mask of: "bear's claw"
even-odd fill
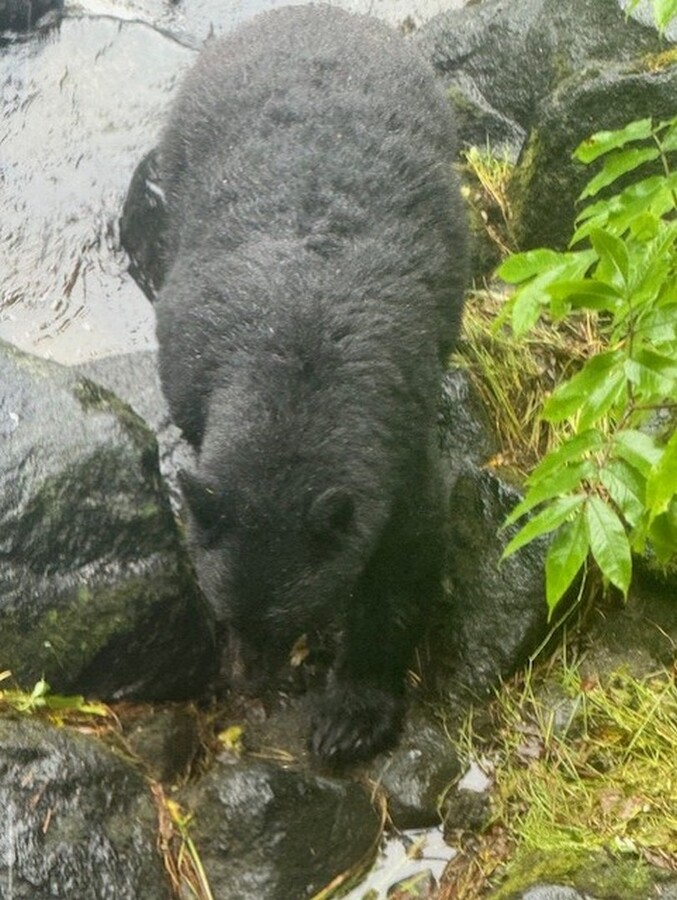
[[[400,732],[404,706],[402,699],[385,690],[371,686],[358,684],[344,685],[330,689],[320,700],[311,727],[310,748],[315,758],[321,763],[334,767],[365,760],[393,746]]]

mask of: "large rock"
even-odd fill
[[[612,854],[599,849],[581,849],[577,852],[558,849],[546,851],[532,850],[523,853],[508,869],[504,880],[489,896],[501,900],[650,900],[673,900],[677,895],[677,879],[669,869],[653,867],[629,854]]]
[[[216,765],[199,783],[184,794],[181,801],[196,814],[192,833],[214,895],[221,900],[287,900],[312,896],[349,868],[367,862],[371,853],[375,853],[381,825],[364,789],[357,784],[284,769],[268,763],[222,763]]]
[[[467,373],[461,369],[452,369],[445,374],[439,413],[439,437],[445,469],[451,489],[449,506],[447,595],[435,613],[424,658],[424,675],[440,688],[444,696],[458,698],[467,691],[475,695],[483,693],[523,665],[547,634],[547,612],[543,571],[547,541],[539,540],[500,563],[503,550],[517,529],[516,525],[501,532],[501,526],[512,509],[522,498],[521,490],[509,477],[486,465],[497,450],[497,440],[486,410]]]
[[[514,232],[521,250],[545,245],[564,249],[573,233],[577,199],[586,183],[597,170],[596,166],[585,166],[572,159],[572,152],[584,139],[596,131],[620,128],[634,120],[651,116],[657,123],[675,115],[677,91],[677,61],[671,64],[654,69],[616,65],[594,66],[564,81],[540,107],[526,147],[515,172],[511,187]]]
[[[621,62],[663,49],[656,30],[626,17],[617,0],[489,0],[460,10],[451,10],[435,17],[421,29],[418,40],[447,85],[458,116],[460,137],[465,144],[481,146],[505,144],[516,154],[536,118],[540,102],[564,80],[594,61]]]
[[[462,470],[469,465],[481,466],[487,463],[498,451],[499,446],[496,434],[485,406],[466,369],[452,367],[444,375],[438,413],[438,431],[439,445],[448,485],[452,487]]]
[[[107,390],[133,409],[155,434],[158,444],[160,472],[168,490],[174,512],[179,514],[182,503],[178,478],[180,469],[193,468],[195,464],[194,452],[181,435],[180,431],[171,421],[167,404],[161,388],[156,351],[146,350],[110,356],[74,366],[74,371]]]
[[[522,894],[521,900],[585,900],[585,898],[577,891],[569,887],[558,885],[539,885],[528,890]]]
[[[45,900],[70,897],[79,900],[170,900],[171,893],[163,863],[157,850],[157,813],[145,781],[130,765],[97,741],[64,728],[56,728],[31,719],[0,719],[0,808],[3,822],[0,832],[0,896],[9,900]]]
[[[597,604],[590,613],[589,628],[597,648],[610,664],[614,661],[617,666],[624,665],[633,672],[637,664],[641,667],[638,674],[646,675],[663,668],[672,669],[677,659],[677,586],[674,580],[665,584],[657,584],[639,572],[634,576],[629,599],[626,603],[618,598],[609,598],[605,604]]]
[[[457,479],[450,500],[449,595],[446,603],[438,611],[429,637],[429,663],[432,675],[443,695],[454,698],[467,691],[476,696],[481,695],[519,668],[540,645],[548,631],[544,584],[544,565],[547,540],[541,539],[526,546],[504,561],[500,561],[503,550],[516,531],[516,525],[501,532],[503,522],[522,496],[519,490],[492,470],[468,465]]]
[[[396,748],[385,757],[378,757],[367,769],[368,777],[383,790],[388,801],[388,812],[390,820],[396,829],[415,829],[437,826],[440,822],[440,803],[445,794],[461,774],[461,764],[453,744],[443,724],[433,717],[430,710],[423,707],[413,706],[409,711],[402,736]]]
[[[108,698],[131,697],[155,699],[189,696],[203,690],[211,672],[213,644],[208,620],[189,567],[158,471],[156,439],[136,414],[113,395],[70,369],[26,355],[0,342],[0,381],[4,390],[0,405],[0,659],[25,686],[44,676],[54,689],[90,692]]]

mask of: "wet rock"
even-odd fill
[[[474,761],[468,770],[460,780],[445,794],[442,806],[442,815],[445,836],[454,831],[464,831],[481,832],[487,824],[491,812],[490,795],[493,782]]]
[[[449,594],[445,603],[441,605],[430,630],[428,656],[434,678],[443,694],[454,698],[467,689],[475,696],[480,696],[525,663],[530,655],[542,642],[548,631],[543,572],[547,541],[543,539],[531,543],[501,563],[502,551],[516,531],[517,525],[502,531],[501,527],[508,514],[521,498],[520,492],[492,470],[467,466],[457,480],[450,499],[450,540],[448,578]]]
[[[677,609],[674,586],[657,586],[651,582],[647,584],[636,578],[632,586],[629,601],[611,600],[605,604],[599,604],[591,612],[590,628],[598,656],[606,652],[610,657],[610,665],[625,661],[636,676],[646,675],[660,667],[671,668],[677,658]]]
[[[29,31],[38,25],[43,16],[51,12],[58,13],[63,9],[63,0],[0,0],[0,31],[10,30],[16,32]]]
[[[4,390],[0,406],[0,659],[26,687],[43,676],[59,692],[76,691],[111,698],[177,699],[202,692],[212,672],[213,644],[210,625],[182,546],[157,467],[157,445],[152,434],[136,414],[113,395],[70,369],[30,356],[0,342],[0,380]]]
[[[418,40],[449,88],[459,121],[459,132],[463,142],[480,147],[506,145],[516,155],[535,120],[540,102],[564,80],[594,61],[622,62],[662,49],[656,30],[626,17],[618,0],[570,0],[565,5],[559,0],[489,0],[482,3],[439,14],[421,29]],[[643,115],[640,107],[631,118]]]
[[[285,900],[310,897],[347,869],[364,862],[376,849],[380,828],[379,820],[363,788],[355,784],[284,769],[262,762],[222,763],[214,767],[198,784],[184,793],[181,801],[196,814],[191,832],[215,897],[221,900]]]
[[[368,777],[383,789],[387,798],[389,815],[395,827],[399,829],[423,828],[438,825],[440,821],[440,804],[443,796],[460,774],[460,762],[448,735],[441,724],[432,718],[432,713],[414,706],[407,717],[403,734],[396,748],[388,756],[379,756],[367,770]]]
[[[310,766],[310,755],[308,747],[308,739],[311,729],[312,697],[309,693],[292,699],[282,694],[275,695],[275,691],[271,690],[265,700],[260,698],[246,698],[239,703],[239,709],[229,710],[230,714],[226,724],[235,724],[243,728],[243,743],[248,753],[259,758],[272,758],[285,759],[305,767]]]
[[[159,468],[168,490],[173,510],[178,514],[182,505],[178,476],[180,469],[193,469],[195,464],[194,452],[183,439],[179,430],[171,421],[168,408],[161,388],[156,351],[148,350],[110,356],[77,365],[74,370],[114,394],[133,409],[153,430],[157,439],[159,455]]]
[[[467,371],[460,368],[450,368],[444,375],[438,418],[439,440],[443,463],[449,485],[453,484],[463,468],[468,464],[478,466],[485,464],[498,450],[497,439],[485,407]]]
[[[73,371],[106,389],[132,408],[157,435],[163,433],[171,424],[168,408],[161,389],[157,360],[157,351],[148,350],[109,356],[74,366]]]
[[[674,115],[674,99],[677,94],[677,63],[653,70],[644,61],[639,68],[616,65],[594,66],[564,81],[541,106],[533,124],[533,128],[511,184],[513,226],[519,246],[524,250],[538,246],[565,248],[574,230],[575,203],[584,186],[597,170],[595,166],[585,166],[572,159],[571,155],[580,142],[596,131],[619,128],[636,119],[651,116],[656,122],[666,120]],[[636,170],[634,178],[643,170]]]
[[[164,707],[140,708],[137,715],[125,716],[125,744],[141,759],[145,768],[152,778],[165,784],[171,784],[187,774],[201,749],[200,727],[198,717],[194,708],[186,705],[173,705]]]
[[[169,900],[171,895],[164,867],[157,849],[157,814],[144,779],[118,756],[93,739],[64,728],[56,728],[31,719],[0,719],[0,806],[4,826],[0,830],[0,896],[20,900],[46,900],[57,897],[109,900]]]
[[[630,854],[626,856],[591,850],[587,852],[581,848],[577,851],[562,849],[558,851],[529,851],[513,860],[500,887],[500,900],[648,900],[652,898],[668,898],[675,885],[674,875],[667,870],[650,866]]]
[[[534,887],[528,890],[521,895],[521,900],[592,900],[592,898],[585,897],[575,890],[569,887],[553,885],[544,885]]]
[[[455,831],[465,831],[481,833],[487,824],[490,816],[490,803],[488,795],[468,790],[461,789],[453,791],[445,800],[444,809],[444,830],[445,836]]]

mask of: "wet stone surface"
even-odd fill
[[[430,712],[416,708],[408,714],[404,732],[395,750],[386,756],[378,757],[368,769],[368,775],[385,793],[388,800],[388,812],[393,825],[398,829],[412,829],[437,826],[440,821],[440,805],[444,795],[460,774],[460,764],[454,748],[442,724],[436,721]]]
[[[456,480],[450,497],[449,534],[448,602],[438,610],[438,624],[431,626],[428,651],[431,669],[429,676],[444,696],[451,698],[462,696],[466,691],[478,698],[497,685],[499,678],[509,676],[536,650],[548,632],[547,614],[542,574],[548,539],[538,539],[499,564],[503,550],[516,530],[516,525],[501,532],[501,526],[509,512],[521,498],[520,491],[496,471],[467,464]]]
[[[125,745],[139,758],[145,771],[155,780],[169,786],[187,776],[201,751],[201,734],[197,712],[195,707],[177,704],[159,707],[139,708],[135,715],[125,717]]]
[[[115,396],[66,367],[22,353],[0,342],[0,510],[0,668],[11,668],[15,677],[27,687],[43,676],[57,692],[85,692],[105,698],[174,699],[201,694],[210,679],[214,653],[209,620],[194,582],[158,469],[156,439],[141,419]]]
[[[477,762],[473,761],[461,779],[450,785],[441,802],[441,811],[445,835],[455,831],[465,831],[482,832],[489,819],[491,810],[490,792],[493,785],[491,778],[486,774]]]
[[[360,861],[366,862],[376,851],[380,830],[380,822],[366,791],[356,783],[289,770],[264,762],[222,762],[216,764],[200,783],[182,794],[182,801],[197,814],[192,832],[214,894],[220,900],[286,900],[311,896]]]
[[[144,778],[127,763],[95,739],[33,720],[0,719],[0,808],[4,825],[0,831],[0,896],[9,900],[43,900],[65,896],[90,900],[170,900],[171,893],[161,858],[157,850],[157,814]]]

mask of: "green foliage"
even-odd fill
[[[59,719],[65,715],[89,715],[107,717],[111,714],[104,704],[86,701],[82,695],[61,695],[51,693],[50,685],[43,679],[39,679],[31,691],[25,691],[17,687],[0,690],[0,711],[5,708],[24,714],[32,715],[44,712],[52,715]],[[10,671],[1,671],[0,676],[0,683],[12,677]]]
[[[672,19],[677,17],[677,0],[652,0],[655,21],[660,31],[663,32]],[[630,0],[627,9],[628,13],[632,12],[639,4],[641,0]]]
[[[498,270],[502,279],[519,286],[508,307],[514,333],[523,337],[543,315],[560,322],[585,315],[594,320],[601,349],[591,355],[574,375],[556,387],[541,412],[547,422],[562,424],[568,437],[542,460],[527,479],[527,493],[506,522],[511,525],[527,513],[536,512],[506,546],[505,556],[544,533],[555,532],[546,562],[546,595],[551,611],[592,556],[606,582],[627,595],[632,573],[632,551],[643,551],[648,541],[659,560],[666,563],[677,551],[677,435],[674,428],[677,405],[677,181],[672,159],[677,149],[677,118],[656,125],[646,118],[617,131],[599,132],[581,144],[575,155],[582,164],[596,163],[599,168],[579,198],[587,202],[577,218],[576,230],[567,253],[541,249],[511,256]],[[641,166],[660,166],[662,174],[644,174]],[[657,16],[671,5],[656,3]],[[667,436],[654,426],[662,418]]]

